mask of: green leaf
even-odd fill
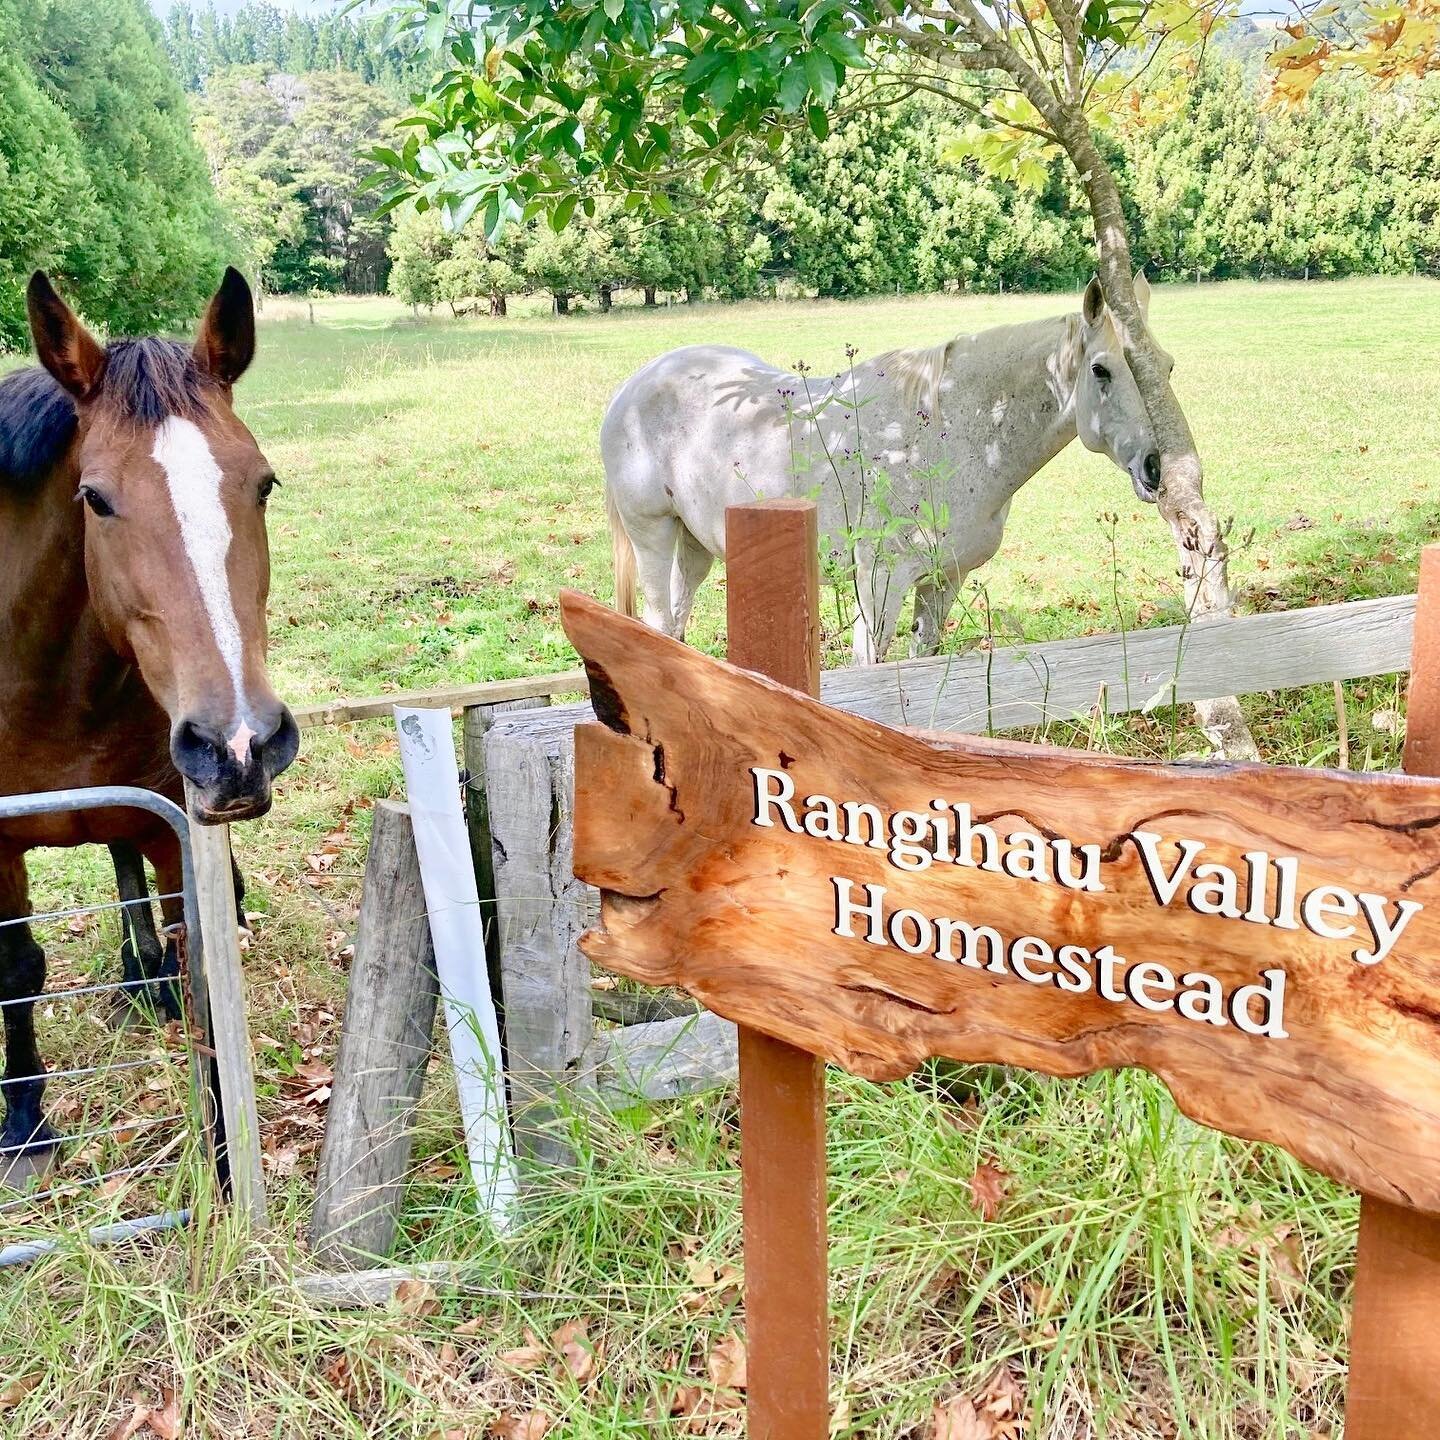
[[[839,31],[826,31],[815,36],[815,44],[834,60],[845,67],[856,69],[865,68],[868,62],[863,51],[855,39],[847,33]]]
[[[681,84],[688,87],[696,84],[710,76],[730,59],[730,52],[719,49],[707,49],[699,53],[689,62],[681,76]]]
[[[737,65],[733,65],[720,71],[712,82],[708,92],[711,103],[718,110],[724,110],[734,98],[739,85],[739,69]]]
[[[810,90],[815,94],[819,106],[827,106],[836,92],[838,85],[835,65],[829,58],[819,51],[810,51],[805,58],[805,70]]]
[[[557,234],[563,231],[571,220],[579,200],[579,196],[573,192],[564,196],[550,214],[550,221],[551,229]]]
[[[811,105],[807,112],[807,122],[811,131],[816,138],[823,141],[828,137],[830,130],[829,119],[824,109],[818,105]]]
[[[809,83],[803,63],[793,62],[782,71],[779,84],[779,95],[783,109],[788,113],[795,113],[802,107],[809,92]]]
[[[485,198],[484,191],[477,189],[470,193],[444,205],[441,213],[442,227],[451,234],[455,234],[462,230]]]
[[[430,14],[425,24],[423,34],[423,45],[426,50],[433,54],[438,52],[443,44],[447,27],[448,16],[443,3],[440,9]]]

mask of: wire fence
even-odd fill
[[[160,894],[86,900],[72,897],[25,915],[0,918],[0,932],[25,925],[47,956],[47,981],[38,993],[13,995],[0,972],[0,1016],[6,1021],[7,1045],[15,1049],[29,1019],[40,1068],[7,1062],[0,1094],[11,1107],[36,1084],[42,1088],[43,1127],[0,1150],[0,1267],[28,1262],[75,1242],[112,1243],[187,1223],[190,1213],[183,1194],[195,1176],[194,1156],[221,1150],[208,1050],[197,1038],[208,1029],[187,821],[181,809],[156,794],[123,786],[0,798],[0,822],[37,815],[119,807],[143,809],[170,825],[180,846],[182,888]],[[185,919],[156,927],[153,906],[169,902]]]

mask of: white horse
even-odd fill
[[[889,649],[907,593],[915,591],[913,654],[934,654],[964,577],[995,555],[1014,493],[1078,435],[1088,449],[1106,454],[1130,476],[1138,498],[1157,500],[1161,458],[1118,331],[1096,279],[1090,281],[1079,313],[962,336],[930,349],[895,350],[829,381],[787,373],[738,348],[701,344],[672,351],[645,365],[620,388],[604,417],[601,440],[619,609],[633,616],[637,573],[646,624],[682,639],[697,590],[715,559],[723,559],[725,508],[759,498],[809,494],[817,498],[832,582],[853,584],[856,604],[853,646],[856,663],[878,663]],[[1143,276],[1136,278],[1137,298],[1148,313],[1149,288]]]

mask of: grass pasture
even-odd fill
[[[545,1186],[511,1236],[497,1240],[469,1213],[454,1113],[437,1069],[423,1110],[400,1257],[473,1260],[473,1288],[435,1296],[419,1288],[382,1314],[314,1311],[284,1279],[304,1258],[303,1238],[368,827],[367,803],[398,790],[398,761],[383,723],[310,732],[271,817],[236,836],[251,890],[248,968],[276,1234],[251,1246],[207,1202],[199,1159],[187,1152],[173,1194],[119,1187],[75,1201],[0,1210],[0,1243],[197,1195],[192,1229],[113,1252],[73,1246],[23,1272],[0,1272],[0,1434],[63,1440],[166,1433],[174,1410],[190,1435],[242,1440],[555,1436],[571,1440],[739,1434],[737,1136],[733,1096],[719,1094],[618,1116],[573,1115],[580,1168]],[[833,1077],[831,1128],[833,1435],[898,1440],[1337,1440],[1356,1200],[1272,1150],[1223,1139],[1181,1118],[1156,1082],[1134,1071],[1067,1083],[993,1071],[965,1081],[937,1069],[892,1087]],[[840,366],[847,343],[866,354],[1064,309],[1066,297],[990,296],[710,307],[456,322],[369,300],[270,306],[240,403],[284,482],[271,505],[273,677],[290,701],[536,672],[572,665],[554,605],[560,585],[610,593],[595,431],[609,394],[642,361],[673,346],[716,337],[825,372]],[[1433,321],[1440,290],[1423,280],[1157,288],[1152,312],[1206,460],[1211,505],[1234,518],[1232,575],[1250,608],[1294,607],[1411,589],[1420,545],[1440,534],[1440,443]],[[1074,446],[1017,497],[1002,553],[970,589],[949,644],[972,643],[986,611],[1002,636],[1035,639],[1163,622],[1180,616],[1169,533],[1109,463]],[[1265,757],[1304,765],[1336,760],[1336,697],[1328,687],[1246,700]],[[1395,766],[1404,690],[1395,678],[1344,687],[1352,766]],[[164,1036],[109,1031],[59,1005],[42,1017],[48,1059],[164,1052]],[[1163,756],[1202,748],[1198,735],[1160,715],[1058,728],[1075,742]],[[105,919],[42,934],[63,983],[114,970],[118,930]],[[37,905],[111,898],[98,856],[45,856],[34,868]],[[721,588],[709,582],[692,639],[723,646]],[[118,1111],[145,1099],[118,1086],[107,1102]]]

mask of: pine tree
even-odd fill
[[[159,24],[141,0],[0,0],[0,166],[0,225],[15,233],[0,246],[0,269],[9,272],[0,314],[0,340],[13,345],[25,339],[17,323],[18,288],[29,269],[42,264],[56,271],[93,322],[116,331],[154,331],[188,324],[199,311],[233,250],[225,218],[215,198],[202,156],[192,137],[184,96],[165,52]]]

